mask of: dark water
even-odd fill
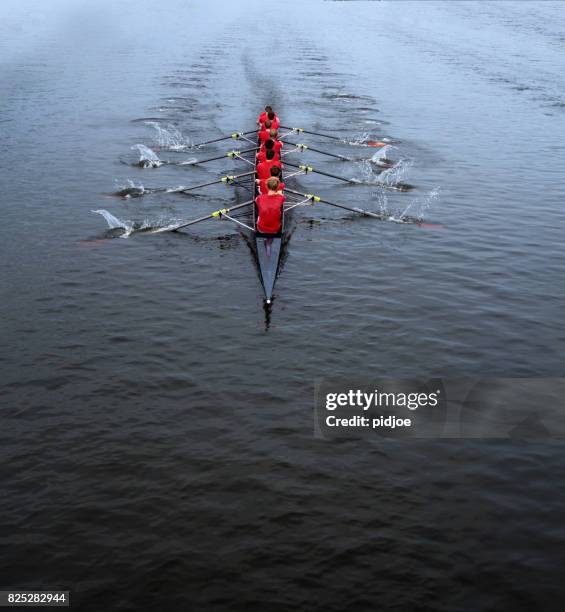
[[[565,14],[561,2],[286,2],[276,27],[269,26],[264,2],[82,3],[60,2],[3,2],[0,12],[1,301],[2,331],[1,524],[0,587],[70,587],[79,610],[366,609],[492,610],[561,609],[563,542],[562,442],[463,441],[324,441],[313,438],[313,389],[319,378],[467,376],[554,377],[563,376],[563,252],[565,132]],[[140,157],[132,145],[160,146],[159,158],[174,161],[220,154],[239,143],[227,142],[194,151],[168,151],[166,145],[198,141],[253,127],[257,113],[271,101],[286,123],[341,136],[342,143],[304,134],[294,140],[357,159],[348,163],[306,153],[299,158],[319,169],[372,183],[349,187],[314,174],[299,178],[299,189],[366,209],[424,218],[425,225],[380,222],[321,207],[299,210],[267,331],[259,282],[248,245],[228,222],[212,223],[182,234],[131,233],[126,240],[93,210],[106,209],[128,228],[157,226],[206,214],[243,196],[221,185],[192,198],[163,192],[127,199],[108,196],[132,182],[150,189],[203,183],[243,167],[228,159],[197,167],[168,165],[146,170],[129,165]],[[352,144],[383,137],[398,141],[385,152],[400,165],[384,177],[367,161],[377,149]],[[415,186],[407,194],[381,187],[398,180]]]

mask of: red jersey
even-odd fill
[[[258,119],[258,123],[262,124],[268,119],[268,115],[267,112],[263,112],[259,117]],[[278,120],[276,113],[275,114],[275,119]]]
[[[276,117],[272,120],[271,121],[271,128],[269,129],[274,129],[278,130],[280,126],[280,121],[279,123],[278,117],[274,116]],[[262,121],[261,123],[261,127],[264,131],[266,129],[265,126],[265,121]]]
[[[261,179],[259,183],[259,190],[261,194],[267,194],[268,192],[267,183],[268,179]],[[281,191],[285,189],[285,184],[281,182],[280,181],[278,190],[276,191]]]
[[[273,148],[274,152],[279,154],[280,156],[280,152],[283,146],[283,142],[275,139]],[[263,143],[262,141],[260,150],[261,152],[265,150],[264,141]]]
[[[257,197],[256,201],[258,209],[257,229],[262,233],[269,234],[274,234],[279,232],[281,228],[282,211],[285,198],[283,195],[269,195],[265,194]]]
[[[267,179],[271,177],[270,171],[272,166],[276,165],[282,169],[282,165],[280,161],[274,159],[259,163],[256,168],[257,174],[257,178],[262,179]]]
[[[269,130],[264,129],[263,125],[262,127],[258,134],[258,135],[259,140],[262,146],[265,142],[270,139],[270,134]]]
[[[258,163],[265,162],[266,160],[266,150],[262,150],[261,149],[257,156],[257,161]],[[280,154],[276,151],[275,154],[274,160],[280,161]]]

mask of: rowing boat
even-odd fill
[[[271,303],[275,283],[279,272],[282,253],[283,240],[287,229],[286,216],[283,208],[282,216],[281,229],[277,234],[263,234],[257,230],[257,221],[258,213],[257,206],[253,205],[253,237],[260,278],[264,291],[265,299],[267,304]],[[259,194],[259,189],[257,183],[254,183],[254,191],[255,199]],[[256,174],[257,161],[255,158],[255,178]],[[258,139],[258,147],[261,145]]]
[[[229,207],[221,209],[192,220],[183,221],[154,229],[152,233],[171,232],[178,231],[209,220],[218,219],[230,221],[238,225],[248,239],[250,246],[255,253],[259,276],[263,288],[266,304],[271,305],[275,284],[280,271],[285,241],[288,239],[292,210],[297,207],[318,204],[326,205],[365,217],[398,223],[412,223],[421,224],[421,220],[403,215],[399,219],[386,212],[376,212],[338,202],[331,201],[311,193],[306,193],[285,187],[285,203],[283,207],[280,231],[275,234],[265,234],[258,231],[257,220],[258,214],[256,201],[259,191],[256,181],[257,160],[256,153],[260,148],[258,136],[254,140],[252,135],[259,132],[255,129],[245,132],[237,132],[192,145],[196,148],[230,139],[241,140],[253,146],[249,149],[228,151],[222,155],[192,160],[189,165],[200,165],[227,157],[231,159],[236,158],[252,166],[252,170],[236,175],[222,176],[215,180],[187,187],[164,191],[188,194],[205,187],[218,184],[223,184],[244,187],[252,198]],[[323,155],[347,161],[352,161],[347,157],[283,139],[294,134],[305,133],[340,141],[339,137],[299,128],[280,126],[288,132],[280,136],[280,140],[292,148],[280,155],[301,153],[308,150]],[[285,178],[288,185],[288,178],[314,173],[350,184],[358,184],[359,181],[316,169],[311,166],[303,164],[299,165],[286,161],[285,165],[290,169]],[[385,142],[369,142],[370,146],[385,145]],[[241,220],[245,216],[245,222]]]

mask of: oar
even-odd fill
[[[324,134],[312,131],[306,130],[302,128],[297,128],[285,126],[279,126],[283,129],[291,130],[296,132],[299,133],[304,133],[325,137],[330,139],[342,141],[342,139],[338,137],[332,135]]]
[[[247,132],[235,132],[229,135],[203,142],[193,145],[195,147],[201,146],[218,142],[232,138],[233,139],[238,139],[244,136],[249,134],[256,133],[258,130],[252,130]]]
[[[242,154],[258,150],[258,146],[244,150],[240,151],[233,150],[223,154],[223,155],[213,157],[202,160],[197,160],[193,162],[182,164],[185,165],[192,165],[201,164],[221,159],[225,157],[234,158],[239,156]]]
[[[285,161],[285,165],[296,168],[301,170],[305,173],[313,172],[314,173],[319,174],[340,180],[345,182],[352,183],[358,183],[358,181],[351,179],[347,179],[347,178],[332,174],[317,170],[310,166],[302,165],[296,165]]]
[[[315,135],[339,141],[344,142],[344,138],[337,137],[332,135],[324,134],[312,131],[306,130],[302,128],[295,128],[284,126],[280,126],[282,129],[286,129],[294,131],[298,133],[303,133]],[[389,144],[393,144],[401,141],[395,141],[391,140],[389,141],[367,141],[365,144],[372,147],[383,147]]]
[[[249,172],[237,175],[228,175],[216,180],[194,186],[176,190],[166,190],[169,192],[186,193],[186,192],[194,190],[212,185],[220,183],[224,183],[229,184],[242,177],[253,175],[256,173],[254,171]]]
[[[253,199],[238,205],[234,206],[230,208],[221,209],[210,214],[196,219],[191,221],[181,223],[177,225],[161,228],[155,231],[154,233],[168,232],[172,232],[195,224],[203,221],[215,218],[220,218],[224,215],[227,215],[229,212],[237,210],[250,205],[254,204],[255,200]]]
[[[284,165],[300,169],[306,174],[311,172],[329,177],[353,184],[363,184],[362,182],[355,179],[349,179],[340,176],[317,170],[310,166],[302,165],[296,165],[285,161]],[[375,183],[376,186],[387,189],[404,192],[409,191],[413,189],[413,185],[402,183],[398,183],[394,185],[390,185],[383,183]]]
[[[341,155],[329,153],[310,146],[305,144],[293,143],[282,139],[281,137],[281,141],[291,145],[292,146],[296,147],[302,151],[309,150],[331,157],[346,161],[351,161],[350,158]]]
[[[289,189],[285,189],[285,192],[290,193],[307,198],[309,198],[314,202],[324,203],[332,206],[374,218],[381,220],[384,220],[388,218],[382,214],[376,213],[369,211],[356,207],[352,207],[339,203],[332,202],[321,198],[313,194],[308,194],[299,192]]]

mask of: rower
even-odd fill
[[[280,127],[280,123],[278,118],[274,112],[272,111],[271,111],[267,113],[267,117],[264,122],[260,124],[263,125],[267,127],[267,129],[271,128],[273,129],[277,129]],[[266,126],[266,125],[269,120],[271,124],[270,126]]]
[[[260,163],[266,160],[266,152],[269,150],[273,150],[275,153],[275,159],[281,160],[280,152],[283,144],[280,140],[268,139],[261,147],[257,155],[257,162]]]
[[[268,106],[265,106],[264,112],[260,115],[257,121],[257,124],[260,125],[264,123],[269,117],[268,116],[269,113],[273,113],[276,118],[276,113],[275,113],[270,105],[266,105]]]
[[[274,143],[273,149],[274,147],[275,152],[280,152],[283,146],[283,141],[279,140],[278,130],[270,129],[268,132],[269,138],[265,140],[260,141],[260,149],[263,150],[265,149],[265,146],[268,140],[272,140]]]
[[[270,177],[267,182],[267,193],[257,196],[256,201],[258,211],[257,226],[258,231],[263,234],[277,234],[281,229],[283,208],[285,197],[282,193],[278,193],[280,189],[280,182],[276,177]]]
[[[285,183],[281,182],[282,178],[282,173],[281,169],[277,166],[272,166],[270,170],[271,177],[268,179],[256,179],[256,183],[258,184],[259,188],[260,194],[266,194],[268,190],[267,185],[268,180],[273,177],[279,179],[279,186],[277,192],[282,193],[285,187]]]
[[[268,120],[263,123],[258,133],[258,137],[261,144],[264,144],[270,137],[271,139],[270,131],[271,133],[271,122],[272,121]]]
[[[275,165],[282,169],[282,165],[281,161],[277,159],[273,150],[267,150],[265,154],[266,159],[262,162],[257,164],[256,168],[257,178],[260,179],[268,179],[272,176],[270,172],[272,166]]]

